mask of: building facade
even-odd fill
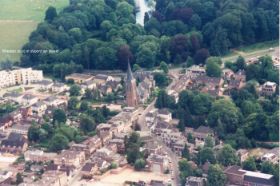
[[[0,71],[0,88],[2,88],[16,85],[33,83],[34,82],[41,81],[43,78],[43,72],[40,70],[34,70],[31,68],[20,68],[22,69],[18,69],[6,71],[7,70]]]

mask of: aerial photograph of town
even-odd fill
[[[0,0],[0,186],[279,186],[279,0]]]

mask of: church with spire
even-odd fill
[[[129,61],[128,63],[127,75],[126,82],[126,100],[127,106],[132,107],[137,107],[139,102],[138,97],[137,89],[136,80],[133,76],[130,65]]]

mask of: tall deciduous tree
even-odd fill
[[[215,163],[216,161],[215,154],[212,148],[208,147],[205,147],[201,149],[198,154],[198,163],[202,165],[203,164],[208,161],[211,163]]]
[[[255,171],[257,169],[256,165],[255,160],[253,157],[249,157],[249,158],[245,160],[242,164],[243,169],[251,171]]]
[[[53,136],[49,143],[49,150],[55,152],[57,152],[64,149],[68,147],[69,140],[64,135],[60,134],[57,134]]]
[[[238,158],[236,154],[236,152],[230,145],[226,144],[218,153],[218,160],[221,164],[225,166],[234,165],[238,162]]]
[[[70,88],[69,93],[70,91],[70,96],[79,96],[80,94],[81,88],[77,85],[72,85]]]
[[[130,61],[132,61],[133,55],[128,45],[123,45],[121,46],[120,46],[117,52],[118,61],[118,65],[124,70],[126,70],[127,66],[127,63]]]
[[[82,117],[81,115],[80,122],[80,127],[83,132],[86,133],[93,132],[91,131],[95,130],[96,126],[96,124],[93,118],[89,117],[90,116],[83,115]]]
[[[55,109],[53,112],[53,123],[57,123],[55,122],[60,123],[65,123],[66,121],[66,115],[64,111],[65,110],[59,109]]]
[[[207,182],[209,186],[218,186],[216,185],[222,186],[226,184],[226,177],[221,168],[218,164],[214,164],[216,165],[210,165],[209,168],[208,173],[208,177]]]
[[[57,18],[57,12],[55,7],[51,6],[46,10],[45,16],[45,20],[49,22],[52,22],[53,21],[56,16]]]
[[[222,138],[227,133],[234,133],[240,125],[241,120],[242,116],[239,110],[233,102],[229,100],[223,99],[219,99],[221,100],[216,100],[213,104],[207,119],[208,120],[208,124],[212,127],[217,127],[220,129],[219,134]]]
[[[206,65],[206,74],[211,77],[220,77],[222,72],[220,65],[216,62],[215,61],[211,61],[207,60]]]

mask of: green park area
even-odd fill
[[[37,24],[44,19],[46,9],[50,6],[56,7],[58,11],[62,10],[68,4],[69,0],[1,0],[0,3],[0,62],[4,60],[9,59],[17,62],[20,58],[20,53],[8,53],[4,50],[20,50],[22,46],[26,43],[31,32],[36,29]]]

